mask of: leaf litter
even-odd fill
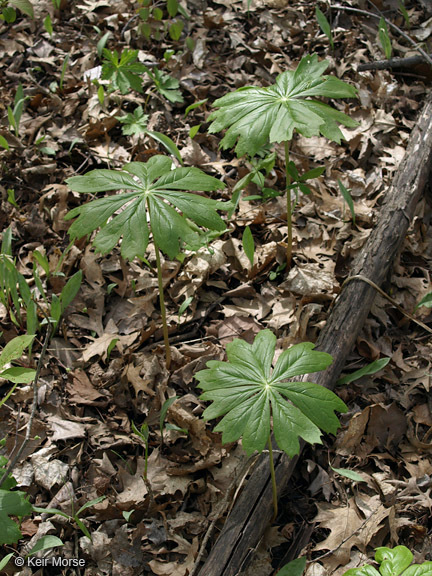
[[[279,348],[317,338],[352,261],[373,228],[386,189],[401,160],[417,113],[430,87],[422,76],[404,77],[380,70],[356,72],[357,64],[382,57],[372,22],[355,13],[336,12],[333,32],[336,49],[332,52],[316,21],[312,2],[211,2],[206,8],[192,0],[186,3],[191,16],[185,32],[194,39],[194,47],[179,51],[167,61],[162,54],[174,44],[165,37],[158,43],[146,41],[135,28],[137,6],[130,2],[68,2],[57,13],[50,2],[38,2],[35,21],[21,16],[13,26],[1,25],[0,54],[3,76],[0,85],[3,136],[11,150],[1,151],[3,171],[0,228],[12,227],[17,267],[31,286],[33,282],[31,252],[36,249],[48,257],[50,276],[41,276],[46,292],[58,294],[65,280],[80,268],[85,275],[79,294],[68,309],[43,365],[34,437],[14,471],[20,488],[29,490],[35,505],[70,511],[102,495],[106,499],[87,510],[84,519],[93,541],[59,516],[35,515],[23,525],[24,538],[16,548],[22,554],[44,534],[54,534],[65,542],[63,553],[83,555],[87,561],[86,574],[193,574],[203,538],[213,520],[220,530],[226,512],[219,509],[227,490],[231,501],[241,481],[244,454],[235,444],[221,445],[221,437],[199,419],[205,407],[198,399],[194,376],[210,360],[224,360],[224,346],[238,336],[250,342],[263,327],[275,329]],[[292,154],[303,171],[325,164],[325,178],[314,182],[312,195],[300,196],[295,218],[294,243],[295,265],[287,275],[283,272],[286,204],[278,197],[259,202],[241,199],[228,233],[197,253],[188,253],[182,266],[165,260],[163,267],[173,345],[173,375],[164,369],[155,273],[138,261],[126,263],[117,249],[102,257],[80,239],[63,259],[68,242],[65,213],[81,204],[79,197],[63,185],[67,178],[98,168],[118,169],[129,161],[143,161],[165,151],[156,140],[122,135],[117,104],[100,100],[89,78],[99,67],[94,26],[111,35],[110,49],[124,43],[138,49],[140,62],[161,66],[179,80],[185,104],[171,103],[154,93],[148,102],[148,129],[166,134],[176,142],[184,161],[227,183],[229,191],[248,170],[246,162],[218,149],[220,138],[205,133],[212,102],[241,85],[270,85],[277,74],[294,67],[304,54],[314,52],[331,62],[330,73],[351,81],[359,90],[359,101],[349,104],[358,127],[342,129],[347,142],[331,143],[319,137],[294,139]],[[408,544],[418,561],[431,558],[431,348],[423,332],[378,295],[346,368],[348,373],[378,358],[391,358],[385,370],[337,389],[350,410],[335,441],[328,437],[324,448],[308,448],[293,477],[290,493],[282,498],[279,525],[270,530],[258,554],[254,574],[269,574],[304,550],[308,555],[307,575],[342,575],[346,569],[360,565],[377,545]],[[408,312],[431,290],[430,197],[421,199],[398,262],[384,288]],[[21,387],[1,409],[1,432],[8,455],[22,440],[32,397],[31,387]],[[12,105],[19,82],[28,98],[18,136],[7,129],[6,108]],[[421,6],[408,3],[413,35],[429,43],[430,25]],[[283,151],[278,149],[275,167],[266,177],[267,188],[283,190]],[[132,423],[150,425],[148,483],[144,482],[145,444],[132,430]],[[255,254],[252,268],[240,242],[246,225],[253,231]],[[0,314],[4,343],[18,334],[3,305]],[[355,226],[339,190],[338,179],[351,191],[356,216]],[[140,94],[125,94],[122,114],[145,104]],[[357,483],[337,474],[332,468],[356,470],[365,481]],[[164,402],[178,396],[166,413],[163,441],[158,419]],[[400,57],[413,53],[402,38],[392,37]],[[41,23],[49,12],[55,29],[51,37]],[[301,535],[306,525],[316,526],[310,541],[302,542]],[[430,323],[430,309],[421,306],[415,315]],[[207,98],[207,102],[183,116],[185,106]],[[55,88],[67,55],[62,91]],[[193,300],[179,319],[178,308],[188,297]],[[379,5],[401,20],[390,1]],[[150,245],[145,257],[154,266],[155,255]],[[188,133],[195,124],[201,126],[193,139]],[[258,193],[253,182],[243,196]],[[7,200],[13,188],[16,205]]]

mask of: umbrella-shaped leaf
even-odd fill
[[[223,432],[223,442],[233,442],[242,437],[243,446],[249,455],[256,450],[261,453],[267,442],[271,429],[271,415],[273,422],[273,430],[278,446],[291,457],[299,452],[299,436],[310,443],[320,443],[321,430],[335,432],[339,423],[334,411],[346,412],[346,406],[334,393],[315,383],[307,382],[286,382],[287,377],[298,376],[325,369],[333,360],[328,354],[313,350],[313,343],[298,344],[282,353],[272,371],[272,367],[277,337],[269,330],[262,330],[251,344],[237,338],[227,345],[227,362],[211,361],[207,363],[208,368],[197,373],[196,377],[203,392],[200,399],[213,402],[204,412],[204,419],[210,419],[224,416],[215,429]]]
[[[119,190],[119,194],[98,199],[78,207],[69,212],[65,219],[77,218],[70,227],[69,233],[72,238],[79,238],[101,228],[94,240],[95,248],[102,253],[108,253],[121,240],[121,254],[128,259],[132,259],[137,256],[143,258],[149,241],[150,231],[158,245],[170,258],[174,258],[180,251],[184,244],[195,250],[202,245],[204,236],[198,226],[219,232],[225,231],[225,225],[218,213],[219,210],[228,210],[229,204],[188,192],[191,191],[211,191],[223,188],[225,184],[195,168],[172,168],[172,159],[162,156],[154,156],[147,163],[133,162],[124,166],[124,170],[94,170],[86,175],[69,178],[66,182],[72,190],[83,193],[92,193]]]
[[[227,129],[226,133],[221,142],[222,149],[232,147],[237,142],[236,150],[238,157],[248,153],[252,157],[267,143],[287,141],[291,140],[295,130],[307,137],[322,135],[339,143],[342,135],[337,123],[350,127],[357,126],[356,122],[344,114],[334,109],[330,105],[307,99],[313,97],[350,98],[356,96],[356,89],[337,78],[323,75],[329,63],[325,61],[319,62],[317,55],[303,57],[295,71],[286,71],[278,76],[274,85],[262,88],[256,87],[243,87],[217,100],[213,105],[219,109],[212,113],[209,119],[213,121],[208,131],[212,133]]]

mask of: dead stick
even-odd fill
[[[406,71],[412,71],[412,67],[427,61],[422,55],[416,55],[411,57],[403,58],[393,58],[386,60],[382,60],[358,64],[357,71],[378,70],[390,69]]]

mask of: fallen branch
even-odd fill
[[[423,64],[427,62],[422,54],[417,55],[405,58],[393,58],[386,60],[382,60],[364,63],[357,65],[357,71],[378,70],[391,69],[397,71],[404,71],[412,73],[413,71],[413,67]]]
[[[429,176],[432,159],[432,97],[429,96],[410,138],[405,156],[386,195],[386,201],[381,209],[378,222],[353,265],[351,276],[362,276],[380,287],[388,275],[404,241],[405,235]],[[244,569],[251,557],[272,517],[272,493],[268,468],[268,455],[263,453],[260,457],[223,528],[220,536],[199,573],[200,576],[237,576]],[[332,390],[344,366],[347,358],[368,315],[376,294],[375,287],[358,278],[353,278],[343,288],[317,342],[317,347],[333,356],[334,362],[326,371],[308,376],[307,380],[316,382]],[[275,459],[276,474],[279,494],[283,492],[297,464],[298,456],[291,460],[279,453]]]

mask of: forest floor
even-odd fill
[[[39,508],[56,508],[72,516],[82,506],[104,496],[80,515],[91,541],[73,519],[37,512],[22,519],[20,542],[3,547],[0,557],[12,552],[24,556],[44,534],[62,539],[61,557],[85,559],[86,568],[15,568],[11,561],[4,574],[158,575],[191,576],[212,546],[230,509],[219,507],[228,490],[231,506],[246,458],[240,444],[223,445],[212,423],[200,419],[204,408],[194,375],[212,359],[224,360],[226,344],[236,337],[250,341],[265,327],[277,334],[279,350],[304,341],[315,342],[353,261],[379,218],[379,209],[400,162],[432,78],[426,64],[403,74],[385,70],[357,71],[358,65],[386,58],[378,38],[379,19],[318,3],[332,23],[334,51],[319,27],[313,1],[245,0],[184,1],[188,15],[169,16],[162,1],[162,26],[185,24],[177,41],[166,30],[155,40],[158,20],[150,20],[150,39],[145,38],[139,3],[128,0],[64,0],[57,9],[50,0],[34,1],[35,19],[19,14],[15,23],[0,25],[0,135],[9,144],[0,148],[1,180],[0,230],[12,229],[12,256],[47,315],[50,308],[35,287],[35,267],[49,303],[79,269],[83,275],[79,293],[68,307],[43,359],[38,392],[39,403],[29,444],[12,472],[20,487]],[[372,558],[375,547],[405,544],[419,562],[432,558],[432,455],[431,348],[429,335],[378,294],[345,371],[349,373],[380,358],[390,359],[385,369],[335,389],[349,407],[337,436],[324,436],[323,444],[306,448],[280,504],[279,516],[256,552],[248,575],[275,575],[283,562],[306,554],[308,576],[338,576]],[[119,168],[129,161],[144,161],[167,150],[149,135],[124,135],[119,118],[141,106],[148,117],[148,129],[167,135],[176,143],[184,162],[226,182],[226,189],[214,196],[227,201],[234,186],[252,164],[219,147],[222,135],[207,133],[213,101],[245,85],[270,85],[282,71],[295,68],[304,55],[314,53],[329,62],[328,72],[358,88],[358,98],[334,104],[358,122],[358,128],[344,128],[342,144],[296,135],[291,146],[291,157],[300,171],[325,166],[325,174],[311,183],[312,194],[301,194],[295,211],[293,263],[288,273],[284,268],[287,229],[283,149],[278,147],[274,167],[263,177],[268,194],[251,182],[227,226],[229,230],[196,253],[187,252],[183,261],[162,260],[173,358],[170,370],[165,368],[154,249],[149,244],[147,262],[123,260],[117,248],[102,257],[84,237],[71,246],[65,214],[87,198],[69,189],[64,180],[97,168]],[[415,307],[432,289],[431,191],[419,203],[401,253],[383,289],[405,309],[427,324],[432,319],[429,307]],[[111,50],[138,49],[139,60],[177,78],[182,101],[170,102],[144,76],[144,93],[98,90],[101,43]],[[432,13],[423,2],[405,1],[410,27],[394,0],[339,3],[383,15],[432,53]],[[21,384],[0,410],[0,438],[5,438],[4,454],[9,457],[22,442],[32,408],[33,386]],[[2,345],[26,331],[25,312],[20,319],[10,317],[11,307],[0,306]],[[419,52],[393,28],[390,33],[394,56],[407,57]],[[7,108],[12,108],[21,83],[25,101],[17,130],[10,129]],[[248,225],[256,242],[252,268],[241,241]],[[38,362],[47,327],[41,322],[30,363]],[[356,221],[341,194],[338,179],[351,193]],[[148,463],[145,456],[145,441],[132,430],[148,424]],[[361,483],[336,473],[333,468],[352,470],[363,477]],[[213,520],[216,528],[199,556],[205,535]],[[161,409],[176,396],[172,403],[160,423]],[[4,382],[0,389],[3,397],[11,387]]]

